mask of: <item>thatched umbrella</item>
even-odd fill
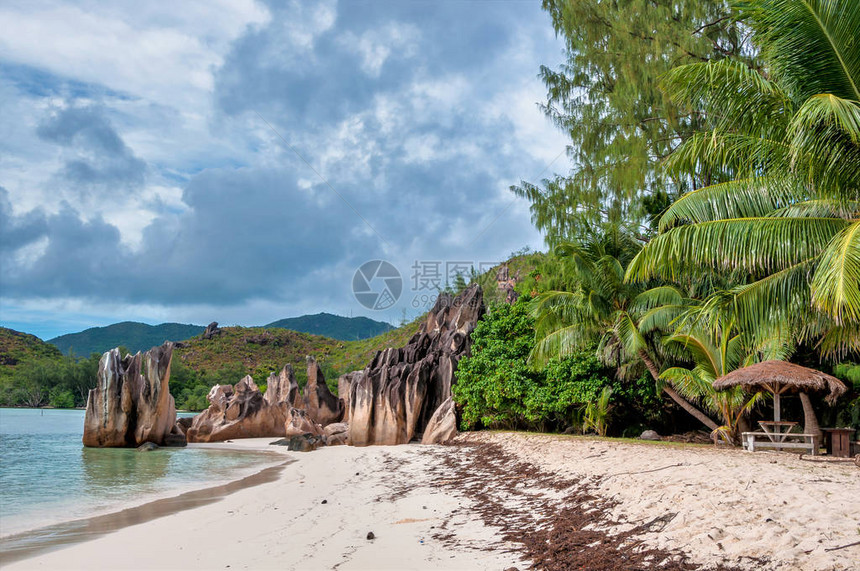
[[[717,389],[725,389],[740,385],[747,391],[766,390],[774,394],[774,421],[780,422],[780,395],[790,390],[798,390],[803,405],[805,432],[817,435],[820,431],[807,392],[829,390],[826,400],[831,403],[847,391],[847,386],[837,378],[819,371],[781,360],[769,360],[736,370],[716,380],[712,385]]]

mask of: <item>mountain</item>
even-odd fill
[[[365,339],[377,336],[394,329],[390,324],[373,320],[365,317],[345,317],[324,313],[312,315],[306,315],[298,317],[282,319],[265,325],[264,328],[280,328],[323,336],[343,341],[352,341]]]
[[[123,322],[103,327],[94,327],[81,332],[59,336],[48,341],[66,355],[70,350],[79,356],[88,356],[91,352],[101,353],[118,346],[125,346],[130,352],[145,351],[166,341],[182,341],[201,334],[205,330],[203,326],[173,323],[166,323],[155,326],[136,322]],[[317,314],[279,320],[265,326],[265,328],[278,328],[319,335],[342,341],[367,339],[394,329],[391,325],[363,317],[348,318],[325,313]]]
[[[145,351],[166,341],[180,341],[200,334],[206,329],[202,326],[173,323],[166,323],[154,326],[136,322],[122,322],[103,327],[95,327],[76,333],[59,336],[48,341],[55,346],[64,354],[68,354],[70,350],[79,356],[87,356],[94,352],[102,353],[118,346],[125,346],[130,352]]]

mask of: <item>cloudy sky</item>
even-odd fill
[[[562,47],[538,2],[254,2],[250,0],[145,2],[4,1],[0,7],[0,274],[0,323],[45,338],[124,320],[260,325],[285,317],[324,311],[396,322],[423,309],[436,275],[460,262],[477,265],[499,261],[524,246],[541,249],[541,237],[531,226],[527,203],[514,199],[507,187],[566,169],[565,141],[537,109],[545,94],[537,75],[540,64],[559,65]],[[397,303],[385,310],[366,310],[352,294],[355,270],[368,260],[388,260],[402,274],[403,290]]]

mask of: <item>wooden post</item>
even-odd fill
[[[780,422],[781,420],[780,395],[781,391],[779,385],[774,385],[774,418],[775,422]]]

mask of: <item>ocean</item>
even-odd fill
[[[267,454],[195,448],[162,448],[149,452],[138,452],[134,449],[107,449],[85,448],[81,442],[84,418],[84,410],[0,408],[0,537],[59,523],[113,512],[196,489],[218,485],[237,480],[283,461]]]

